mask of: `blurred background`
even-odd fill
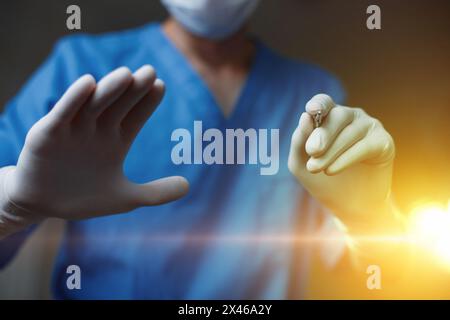
[[[373,1],[357,0],[303,0],[263,0],[251,22],[252,32],[278,51],[290,57],[316,63],[336,74],[343,82],[348,94],[347,105],[364,108],[369,114],[380,119],[394,138],[397,148],[394,179],[394,193],[400,208],[407,213],[420,203],[438,203],[446,205],[450,198],[450,127],[448,123],[450,117],[450,2],[446,0]],[[66,7],[71,4],[80,5],[82,13],[82,32],[99,33],[138,26],[153,21],[162,21],[166,14],[158,0],[67,1],[63,0],[2,0],[0,7],[0,111],[47,56],[56,40],[73,32],[66,29]],[[310,298],[450,298],[450,269],[437,265],[417,268],[412,278],[417,282],[408,284],[409,288],[385,289],[375,293],[369,292],[365,286],[364,273],[357,276],[343,267],[326,271],[317,261],[310,284]],[[0,273],[0,298],[50,298],[49,283],[53,260],[63,225],[61,221],[48,221],[28,241],[14,262]],[[366,28],[366,8],[372,4],[380,5],[382,15],[382,30],[372,32]]]

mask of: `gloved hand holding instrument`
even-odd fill
[[[141,185],[130,182],[123,174],[123,162],[132,143],[138,133],[159,103],[164,93],[163,81],[156,79],[156,74],[153,68],[147,64],[132,74],[125,66],[110,73],[97,83],[92,76],[86,75],[74,82],[50,112],[33,126],[27,134],[26,141],[16,166],[0,168],[0,239],[47,217],[55,217],[67,219],[81,219],[126,212],[141,206],[158,205],[178,199],[188,191],[188,183],[183,177],[169,177]]]
[[[318,94],[307,103],[305,112],[301,115],[298,126],[292,136],[291,148],[289,158],[289,169],[312,196],[332,211],[351,229],[359,231],[379,223],[381,229],[388,228],[390,221],[395,220],[392,214],[390,199],[393,163],[395,148],[392,138],[379,121],[371,117],[361,109],[335,105],[331,97],[324,94]]]

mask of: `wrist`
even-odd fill
[[[10,198],[7,190],[7,182],[9,174],[14,170],[13,166],[0,168],[0,240],[12,234],[20,231],[35,223],[39,223],[42,219],[31,212],[15,204]]]
[[[404,234],[405,230],[405,223],[403,218],[399,211],[396,207],[390,195],[386,200],[376,204],[367,205],[366,208],[362,208],[356,211],[351,214],[345,213],[339,216],[346,227],[350,235],[363,236],[400,236]]]

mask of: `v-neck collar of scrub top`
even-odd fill
[[[261,90],[263,82],[268,80],[265,75],[260,73],[263,66],[264,57],[267,53],[265,46],[258,40],[254,40],[255,46],[255,54],[247,77],[240,91],[232,112],[229,116],[225,116],[212,93],[204,81],[198,73],[192,66],[184,55],[178,50],[170,39],[165,35],[161,24],[152,24],[148,27],[154,37],[160,38],[151,42],[160,44],[159,48],[148,48],[151,50],[159,50],[159,57],[163,57],[160,62],[166,66],[168,70],[172,70],[177,73],[172,79],[179,84],[177,90],[184,90],[184,93],[195,100],[202,101],[206,101],[207,103],[196,104],[192,108],[197,108],[200,114],[207,114],[217,119],[226,127],[246,119],[250,116],[251,109],[253,109],[254,99]]]

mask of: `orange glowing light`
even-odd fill
[[[409,224],[410,237],[415,244],[429,251],[442,263],[443,263],[450,268],[450,201],[449,199],[447,207],[437,203],[430,203],[418,205],[411,213]]]

